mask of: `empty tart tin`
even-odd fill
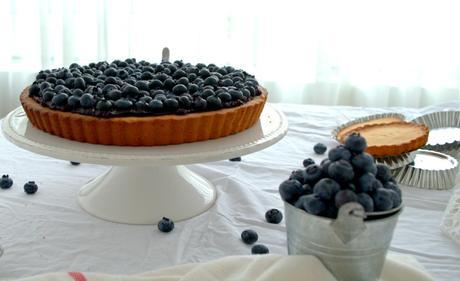
[[[421,124],[424,124],[429,127],[430,131],[428,141],[424,149],[432,150],[448,154],[458,159],[460,158],[460,111],[442,111],[438,112],[435,112],[418,117],[411,121]]]
[[[392,170],[393,175],[398,182],[404,185],[426,189],[432,189],[443,190],[450,189],[455,186],[455,181],[457,173],[459,169],[458,161],[450,155],[430,150],[420,149],[414,152],[415,156],[413,163],[397,169]]]
[[[339,141],[338,137],[338,133],[342,130],[353,125],[377,119],[392,117],[395,117],[405,121],[406,119],[404,115],[399,113],[383,113],[379,114],[371,115],[354,119],[335,128],[331,133],[333,139]],[[374,158],[377,163],[385,164],[391,169],[396,169],[407,165],[413,161],[415,156],[413,152],[409,152],[397,156]]]

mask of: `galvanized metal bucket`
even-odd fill
[[[319,258],[325,266],[335,277],[339,281],[374,281],[379,279],[385,259],[401,209],[387,217],[368,221],[364,221],[365,215],[363,207],[356,203],[348,203],[342,206],[339,210],[338,218],[334,220],[312,215],[285,202],[285,211],[287,231],[288,253],[292,255],[313,255]]]

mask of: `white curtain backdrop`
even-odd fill
[[[419,107],[436,103],[460,99],[460,21],[458,1],[313,1],[179,1],[175,0],[163,1],[134,0],[126,1],[94,0],[0,0],[0,117],[18,104],[18,95],[25,86],[32,81],[35,73],[42,69],[67,66],[74,62],[85,64],[93,61],[121,59],[132,57],[159,62],[162,47],[167,46],[171,49],[171,59],[182,59],[186,61],[234,65],[254,74],[259,81],[270,90],[270,101],[317,104],[371,106],[400,106]]]

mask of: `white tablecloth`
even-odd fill
[[[335,126],[352,118],[391,110],[401,112],[411,117],[424,113],[447,108],[459,110],[460,103],[451,103],[443,106],[421,109],[379,109],[293,105],[275,105],[287,115],[290,127],[288,134],[283,140],[269,148],[243,157],[242,162],[222,161],[192,165],[188,167],[209,179],[218,188],[218,200],[210,210],[195,218],[177,223],[174,231],[168,234],[160,233],[155,226],[124,225],[103,221],[89,215],[80,209],[76,201],[77,192],[83,184],[105,171],[109,167],[86,164],[72,166],[66,161],[40,156],[15,147],[0,136],[0,174],[9,174],[16,183],[10,190],[0,190],[0,243],[5,249],[4,256],[0,258],[0,280],[6,280],[54,271],[71,271],[98,272],[114,274],[129,274],[148,271],[183,263],[207,261],[230,255],[250,254],[250,248],[240,241],[240,232],[250,227],[259,233],[259,242],[267,245],[273,254],[287,254],[284,220],[280,225],[267,224],[264,219],[264,212],[271,208],[283,208],[277,189],[280,182],[287,178],[292,170],[300,167],[304,158],[311,157],[319,161],[325,156],[314,155],[312,148],[315,143],[322,142],[331,147],[335,145],[329,133]],[[460,247],[441,233],[439,226],[446,204],[453,191],[432,191],[403,187],[406,207],[398,223],[391,246],[392,251],[413,255],[438,280],[460,280]],[[40,188],[38,193],[32,196],[24,194],[21,187],[28,180],[35,180]]]

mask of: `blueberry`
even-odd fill
[[[358,178],[359,189],[361,192],[370,193],[374,191],[375,185],[374,181],[376,181],[374,174],[369,173],[365,173]]]
[[[242,159],[241,157],[237,157],[229,159],[229,161],[235,162],[239,162],[243,160]]]
[[[354,132],[352,133],[346,137],[344,146],[355,153],[360,153],[364,152],[367,147],[367,145],[366,140],[358,133]]]
[[[148,104],[149,103],[153,100],[152,97],[148,96],[144,96],[140,98],[139,101],[143,102]]]
[[[36,84],[33,84],[29,89],[29,96],[38,96],[40,91],[40,87]]]
[[[326,210],[327,206],[326,203],[317,196],[313,194],[309,194],[311,195],[302,195],[296,203],[296,205],[301,206],[301,210],[302,209],[309,213],[313,215],[318,215]]]
[[[190,108],[192,105],[192,100],[187,96],[180,96],[179,99],[179,104],[181,108]]]
[[[281,183],[279,187],[279,192],[281,196],[282,199],[287,202],[291,203],[295,202],[298,198],[303,192],[302,184],[299,181],[295,180],[286,180]]]
[[[106,84],[102,89],[102,93],[105,95],[107,95],[110,91],[114,90],[118,90],[118,87],[114,84]]]
[[[341,183],[345,183],[351,181],[354,177],[354,173],[352,165],[347,161],[343,160],[339,160],[331,163],[328,168],[328,175],[333,179]]]
[[[85,95],[84,93],[80,99],[80,103],[83,108],[90,108],[94,106],[95,102],[94,98],[91,94],[85,93]]]
[[[188,90],[190,93],[194,93],[198,91],[199,90],[199,86],[193,83],[190,83],[188,86]]]
[[[182,84],[178,84],[176,85],[172,88],[172,92],[176,95],[179,95],[187,92],[188,90],[186,86]]]
[[[149,110],[156,112],[158,112],[162,110],[164,106],[162,101],[157,99],[155,99],[151,101],[150,102],[148,105]]]
[[[335,204],[336,207],[339,208],[343,205],[350,202],[357,202],[357,196],[355,192],[351,190],[347,189],[343,190],[340,190],[340,191],[336,193],[334,200]]]
[[[226,87],[231,86],[233,85],[233,83],[232,79],[227,78],[222,80],[221,81],[221,85],[223,86],[228,86]]]
[[[107,100],[102,100],[98,101],[96,105],[96,109],[104,111],[107,111],[111,109],[113,105],[111,101]]]
[[[81,164],[79,163],[80,162],[70,161],[71,165],[76,166]]]
[[[164,94],[155,94],[154,99],[155,100],[159,100],[163,102],[167,99],[166,95]]]
[[[244,230],[241,234],[241,238],[244,243],[250,245],[256,243],[258,239],[258,233],[253,230],[247,229],[249,230]]]
[[[168,90],[172,90],[173,88],[176,84],[173,79],[169,78],[165,80],[164,79],[163,85],[164,83],[164,88]]]
[[[242,91],[238,90],[234,90],[233,89],[229,90],[229,92],[231,96],[232,100],[242,100],[244,99],[244,95],[243,95]]]
[[[269,249],[264,245],[260,244],[258,244],[254,245],[251,249],[251,253],[254,254],[267,254],[269,253]]]
[[[206,78],[210,76],[210,71],[206,68],[201,68],[198,74],[200,76],[203,78]]]
[[[315,153],[320,154],[324,154],[326,152],[327,148],[324,144],[320,143],[316,143],[318,144],[315,144],[313,148]]]
[[[68,95],[65,93],[61,93],[54,96],[51,101],[53,105],[58,106],[60,106],[65,105],[68,99]]]
[[[329,160],[332,161],[344,160],[348,161],[351,159],[352,155],[350,151],[342,145],[340,145],[336,147],[330,150],[329,149],[328,156]]]
[[[204,89],[201,95],[201,97],[205,98],[206,100],[209,97],[214,95],[215,94],[213,90],[211,89]]]
[[[395,208],[400,206],[402,202],[402,199],[400,195],[394,190],[388,189],[383,189],[389,191],[391,196],[392,203],[392,208]]]
[[[122,95],[125,97],[130,97],[134,98],[138,97],[140,93],[139,94],[139,89],[135,86],[130,85],[126,85],[123,89],[122,87]]]
[[[48,90],[46,90],[43,95],[43,99],[45,102],[49,101],[53,100],[52,99],[55,95],[56,94],[52,91]]]
[[[161,232],[165,232],[166,233],[172,231],[174,228],[174,222],[168,218],[164,217],[158,223],[158,228]]]
[[[219,79],[217,76],[213,75],[208,77],[204,80],[204,85],[206,85],[217,86]]]
[[[132,101],[128,100],[130,99],[123,98],[121,98],[114,102],[115,107],[122,110],[126,110],[130,109],[133,105]]]
[[[305,169],[304,182],[307,183],[314,185],[317,182],[323,177],[323,173],[321,168],[319,165],[313,164],[311,165],[310,165]]]
[[[375,167],[374,166],[374,157],[366,152],[362,152],[354,156],[351,160],[351,164],[357,169],[362,172],[370,172],[374,171]]]
[[[163,82],[157,79],[153,79],[148,85],[149,89],[159,89],[163,87]]]
[[[154,75],[150,72],[143,72],[140,77],[141,80],[150,80],[154,78]]]
[[[166,108],[175,110],[176,109],[179,107],[179,103],[176,99],[172,98],[167,98],[169,99],[166,99],[163,103]]]
[[[29,194],[33,194],[37,192],[38,188],[37,184],[33,181],[30,181],[24,184],[24,189],[25,193]]]
[[[162,80],[164,84],[166,79],[167,80],[169,78],[170,78],[167,74],[163,73],[161,73],[156,76],[158,80],[159,79],[161,82]]]
[[[392,177],[391,172],[388,166],[384,164],[377,164],[377,171],[376,178],[380,180],[383,183],[385,183],[389,181]]]
[[[176,81],[177,84],[181,84],[187,87],[188,86],[190,81],[189,80],[187,77],[182,77],[177,80]]]
[[[212,109],[218,109],[222,108],[222,102],[220,98],[215,96],[210,96],[206,98],[206,99],[208,106]]]
[[[290,179],[296,180],[303,184],[305,181],[306,175],[306,171],[303,169],[299,169],[292,171],[292,172],[289,178]]]
[[[114,89],[110,91],[104,96],[108,99],[115,101],[121,98],[122,96],[122,92],[116,89]]]
[[[320,199],[329,200],[333,198],[334,198],[335,194],[340,191],[340,186],[337,182],[332,179],[328,178],[323,178],[316,183],[313,190],[315,195],[317,195]]]
[[[384,188],[383,185],[380,180],[376,179],[373,183],[372,190],[372,192],[376,191],[377,189]]]
[[[315,164],[315,162],[312,158],[308,158],[303,160],[303,165],[305,168],[310,165]]]
[[[282,221],[283,217],[283,216],[282,212],[277,209],[269,209],[265,214],[265,218],[268,223],[274,224],[278,224]]]
[[[104,70],[104,75],[108,76],[106,77],[113,76],[113,77],[117,76],[117,70],[115,68],[111,67],[108,68]]]
[[[143,81],[137,81],[134,86],[138,88],[140,92],[141,91],[148,91],[149,89],[149,84],[147,82]]]
[[[13,180],[8,176],[10,175],[2,175],[2,178],[0,180],[0,188],[2,189],[6,189],[10,188],[13,184]]]
[[[372,196],[373,198],[375,211],[386,211],[392,209],[393,205],[393,202],[391,190],[380,188],[375,191]]]
[[[222,102],[227,102],[232,100],[232,96],[227,92],[223,91],[225,92],[221,92],[216,96],[221,99]]]
[[[392,182],[393,181],[389,181],[384,184],[383,185],[384,188],[395,191],[401,198],[402,194],[401,190],[396,183]]]
[[[75,108],[80,106],[80,98],[77,96],[70,96],[67,101],[68,106],[72,108]]]
[[[187,75],[187,74],[184,70],[180,69],[179,69],[175,71],[172,76],[174,79],[178,79],[184,77],[188,76]]]
[[[50,88],[52,89],[52,84],[48,82],[41,82],[39,86],[41,91],[43,91]]]
[[[358,193],[357,196],[357,202],[362,205],[366,213],[367,212],[373,212],[374,210],[374,203],[372,197],[366,193]]]
[[[204,99],[200,97],[199,97],[194,100],[193,105],[194,109],[198,110],[202,110],[206,108],[207,106],[207,100]]]
[[[81,89],[74,89],[71,91],[73,96],[81,97],[84,93]]]
[[[245,88],[241,90],[242,93],[244,97],[249,98],[251,95],[250,91],[247,89]]]
[[[86,83],[84,79],[80,77],[76,78],[75,77],[74,84],[74,88],[79,88],[77,89],[85,90],[86,88]]]

